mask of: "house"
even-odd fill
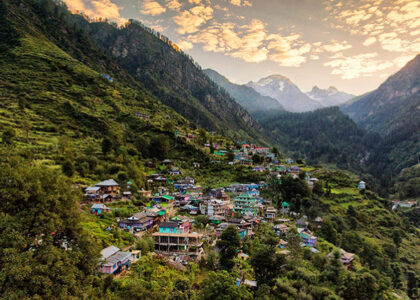
[[[171,160],[167,159],[166,159],[162,161],[162,164],[165,165],[172,165],[173,163]]]
[[[245,193],[242,193],[242,194],[238,196],[233,199],[233,211],[236,212],[240,212],[243,216],[247,213],[249,213],[254,216],[257,216],[258,212],[257,207],[257,199],[254,197]]]
[[[193,167],[196,168],[200,168],[200,163],[197,162],[193,162]]]
[[[279,249],[281,249],[287,246],[288,244],[288,242],[283,240],[284,239],[280,239],[278,246]]]
[[[206,201],[200,202],[199,206],[201,214],[210,216],[219,215],[225,215],[226,213],[227,206],[225,204],[222,200],[215,199],[211,199]]]
[[[316,225],[318,229],[322,227],[323,220],[322,218],[318,216],[318,217],[314,219],[316,220],[314,220]]]
[[[148,190],[147,190],[141,189],[143,190],[138,191],[138,194],[142,197],[143,197],[147,198],[151,196],[152,191]]]
[[[179,169],[180,168],[171,168],[170,172],[169,170],[170,175],[175,176],[180,175],[181,173]]]
[[[308,222],[303,218],[301,218],[295,223],[296,227],[301,228],[306,228],[308,226]]]
[[[288,213],[290,209],[290,205],[286,202],[282,202],[281,208],[281,212],[282,214],[286,214]]]
[[[307,230],[303,230],[302,232],[301,230],[299,234],[301,238],[304,245],[304,246],[313,247],[315,246],[317,241],[317,237],[314,236],[311,231]]]
[[[358,188],[359,190],[363,190],[366,189],[366,183],[364,181],[360,181],[358,184]]]
[[[239,252],[237,256],[240,260],[244,260],[245,261],[249,259],[250,257],[250,256],[246,254],[241,251],[242,252]]]
[[[289,228],[284,224],[278,224],[273,227],[274,232],[278,235],[285,235],[287,232]]]
[[[159,232],[162,233],[182,233],[184,232],[184,228],[178,226],[178,223],[176,222],[170,221],[172,222],[164,222],[159,225]]]
[[[135,231],[140,231],[147,230],[153,226],[154,222],[154,218],[153,216],[149,216],[144,212],[140,213],[138,213],[128,218],[121,220],[118,222],[118,226],[121,228],[130,230]]]
[[[152,234],[152,236],[155,242],[155,252],[159,254],[172,255],[177,254],[181,255],[186,255],[198,257],[203,253],[202,244],[202,235],[197,233],[171,233],[157,232]]]
[[[100,272],[107,274],[118,274],[122,271],[129,268],[132,254],[129,252],[123,252],[117,247],[113,246],[109,246],[101,251],[101,261],[99,267]]]
[[[84,197],[88,199],[89,200],[98,200],[100,197],[99,190],[100,192],[100,187],[92,186],[86,187]]]
[[[343,249],[340,248],[340,260],[345,266],[349,266],[352,262],[354,260],[355,254],[351,253],[348,252]],[[332,257],[334,257],[334,252],[332,252],[328,254],[328,256],[331,260]]]
[[[266,170],[267,169],[263,166],[257,166],[253,168],[252,171],[257,172],[265,172]]]
[[[216,215],[214,216],[209,217],[209,221],[213,224],[218,225],[223,221],[225,220],[225,217]]]
[[[244,228],[239,230],[238,229],[238,234],[240,238],[241,239],[245,239],[245,237],[246,237],[248,233],[248,229]]]
[[[141,258],[141,251],[139,250],[134,250],[130,249],[131,257],[130,259],[131,263],[135,263],[137,261]]]
[[[290,168],[290,172],[292,173],[296,173],[295,174],[300,172],[300,167],[296,166],[291,166]]]
[[[319,181],[317,178],[310,178],[307,180],[309,187],[313,187],[315,183]]]
[[[274,220],[277,210],[273,207],[267,207],[266,211],[265,212],[265,219],[270,220]]]
[[[95,187],[99,187],[99,194],[103,195],[105,194],[115,196],[119,193],[118,188],[119,190],[119,186],[117,182],[113,179],[109,179],[95,184]]]
[[[91,207],[91,213],[96,215],[100,215],[101,213],[105,213],[110,211],[110,208],[105,205],[106,204],[101,203],[99,204],[93,204]]]
[[[183,232],[189,232],[192,226],[191,220],[190,219],[186,217],[182,217],[176,216],[172,218],[171,217],[171,221],[177,223],[179,228],[183,229]]]
[[[401,207],[402,208],[411,208],[416,206],[416,202],[415,200],[407,201],[394,200],[392,203],[393,203],[392,210],[395,210]]]

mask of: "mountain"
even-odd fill
[[[270,97],[264,96],[261,95],[252,88],[248,86],[235,84],[231,82],[225,77],[215,71],[207,68],[204,72],[208,77],[225,90],[243,107],[252,114],[262,111],[279,110],[284,110],[281,104],[276,100]]]
[[[211,131],[216,131],[226,136],[268,144],[258,123],[254,121],[247,111],[243,108],[226,92],[218,87],[216,83],[209,79],[197,64],[187,55],[180,51],[178,47],[165,37],[155,32],[136,21],[131,21],[123,27],[117,27],[105,22],[90,22],[78,15],[73,15],[70,20],[85,31],[96,46],[109,56],[114,58],[119,65],[127,71],[165,104],[171,107],[184,117]]]
[[[267,131],[274,136],[283,151],[291,151],[298,154],[298,157],[304,157],[312,163],[324,162],[327,163],[335,163],[344,168],[351,169],[359,169],[359,161],[368,148],[365,131],[359,128],[355,122],[341,112],[338,107],[331,107],[308,112],[301,113],[279,112],[274,112],[256,117]]]
[[[381,178],[385,186],[391,184],[391,178],[398,174],[402,169],[415,165],[419,162],[420,144],[420,55],[417,55],[413,60],[409,62],[399,71],[395,74],[391,76],[376,90],[356,98],[349,102],[342,105],[341,110],[347,114],[361,126],[370,132],[375,133],[382,137],[382,142],[378,143],[370,156],[368,163],[370,172]]]
[[[355,96],[338,90],[337,88],[333,87],[332,86],[325,90],[326,89],[320,89],[319,87],[315,86],[314,86],[311,91],[306,93],[306,95],[310,97],[312,99],[320,103],[325,107],[334,106],[340,105],[355,97]]]
[[[310,98],[305,94],[289,79],[283,76],[279,75],[273,75],[262,79],[257,82],[249,82],[247,85],[255,90],[262,95],[276,99],[284,108],[286,111],[295,112],[301,112],[310,111],[324,107],[320,103]]]
[[[397,73],[391,76],[376,90],[355,99],[349,103],[342,105],[342,110],[351,117],[359,124],[368,129],[379,133],[383,136],[390,134],[394,130],[410,124],[418,124],[420,117],[420,55],[418,55]]]

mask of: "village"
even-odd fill
[[[116,218],[111,227],[131,235],[135,240],[147,236],[153,240],[154,248],[153,254],[167,258],[168,264],[183,271],[189,263],[198,263],[202,257],[207,255],[205,250],[215,246],[223,231],[230,226],[235,226],[241,240],[252,239],[260,226],[269,226],[278,238],[277,251],[285,256],[289,255],[288,244],[290,238],[294,239],[298,236],[300,247],[307,248],[314,253],[318,253],[316,236],[313,231],[321,228],[323,224],[322,216],[311,218],[293,211],[287,201],[283,201],[280,206],[274,207],[272,201],[263,197],[262,192],[269,184],[265,181],[242,183],[232,183],[223,187],[213,188],[206,192],[191,176],[183,176],[182,171],[169,159],[165,159],[159,163],[167,168],[161,173],[151,173],[146,180],[150,189],[137,191],[141,198],[146,200],[146,204],[138,211],[129,216]],[[302,169],[291,159],[286,159],[280,162],[269,149],[243,143],[240,149],[234,151],[233,161],[226,160],[229,165],[239,164],[256,173],[264,173],[267,179],[272,178],[281,181],[283,176],[298,177]],[[101,219],[119,208],[111,208],[116,201],[129,203],[134,198],[130,190],[131,180],[121,187],[114,179],[108,179],[84,189],[84,204],[89,207],[89,213]],[[101,273],[121,276],[129,269],[130,265],[136,262],[142,254],[140,250],[134,249],[133,244],[123,249],[110,245],[101,251],[101,259],[98,269]],[[341,248],[341,261],[345,267],[350,266],[355,255]],[[310,189],[319,179],[311,177],[307,173],[305,180]],[[245,251],[238,250],[238,259],[246,260],[250,257]],[[214,155],[227,158],[227,151],[215,149]],[[256,287],[256,281],[245,279],[241,283]],[[366,189],[366,183],[362,181],[356,187],[360,190]],[[262,158],[255,165],[252,156],[257,154]],[[200,163],[193,161],[192,168],[200,168]]]

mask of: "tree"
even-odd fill
[[[74,175],[75,169],[73,162],[69,161],[71,160],[67,160],[63,163],[62,168],[62,172],[69,177],[72,177]]]
[[[281,266],[285,263],[285,259],[283,255],[276,253],[276,248],[270,245],[262,244],[259,248],[258,247],[251,257],[250,262],[254,270],[255,277],[259,285],[262,284],[266,284],[270,285],[274,280],[281,272]]]
[[[337,232],[332,223],[330,219],[325,219],[323,222],[320,232],[320,234],[323,238],[332,243],[335,244],[337,243]]]
[[[199,298],[203,300],[239,300],[252,299],[252,295],[243,285],[238,288],[235,284],[235,280],[228,272],[224,271],[218,272],[210,272],[208,278],[204,279],[201,284],[200,287],[201,290]]]
[[[167,157],[170,147],[169,140],[167,136],[165,135],[158,135],[160,136],[153,137],[150,144],[150,153],[153,153],[155,157],[160,158],[158,159],[163,159]]]
[[[91,284],[91,278],[97,271],[98,255],[99,251],[95,243],[79,224],[80,218],[77,202],[79,198],[79,191],[73,188],[72,182],[56,170],[52,170],[45,167],[35,167],[20,159],[16,159],[9,156],[8,160],[0,165],[0,264],[2,271],[0,277],[0,298],[26,299],[24,298],[52,299],[84,298],[87,289]]]
[[[402,240],[400,231],[398,229],[394,229],[392,233],[392,238],[396,247],[399,248],[401,244]]]
[[[216,245],[220,250],[220,264],[222,269],[229,270],[234,266],[233,258],[237,255],[237,249],[240,245],[240,238],[237,230],[235,226],[231,225],[222,232],[220,240],[217,241]]]
[[[111,152],[113,145],[112,141],[107,137],[105,137],[102,142],[102,153],[105,155],[109,154]]]
[[[346,278],[345,276],[344,281],[341,286],[341,296],[346,300],[358,300],[375,299],[377,293],[379,289],[378,285],[375,278],[372,274],[368,273],[358,274],[355,275],[351,273],[346,273]]]
[[[172,133],[175,131],[175,127],[172,121],[167,121],[166,123],[165,121],[164,127],[165,131]]]
[[[16,136],[16,131],[12,128],[9,127],[4,130],[2,136],[2,142],[5,144],[11,145],[13,142],[13,140]]]

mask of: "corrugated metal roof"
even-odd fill
[[[102,259],[104,260],[116,253],[117,252],[121,250],[118,247],[114,246],[110,246],[106,248],[101,251]]]
[[[98,187],[109,186],[118,186],[118,183],[113,179],[110,179],[103,181],[96,184],[94,185]]]

